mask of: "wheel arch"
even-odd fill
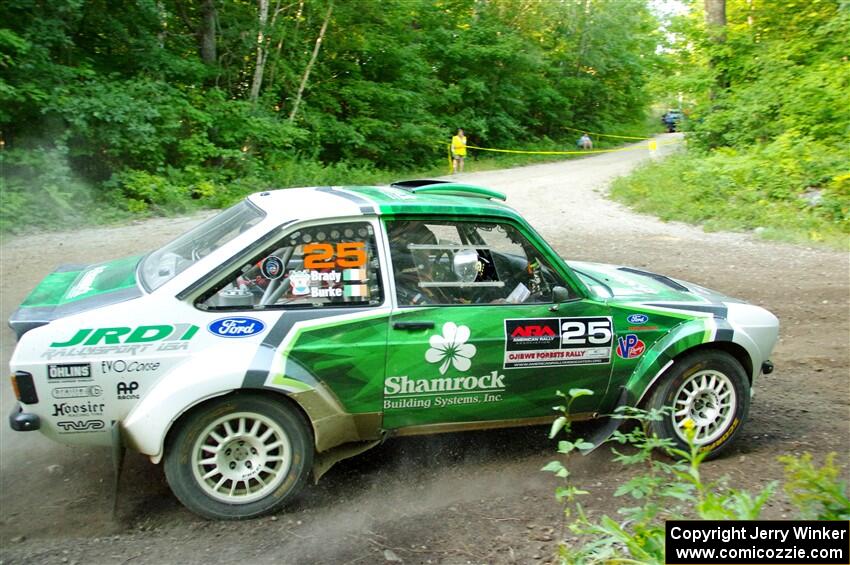
[[[169,446],[182,421],[199,411],[212,402],[231,397],[250,395],[272,398],[276,401],[287,404],[299,413],[306,423],[311,434],[311,438],[314,445],[316,432],[314,425],[306,410],[285,391],[267,388],[251,388],[234,389],[201,399],[197,402],[185,408],[170,421],[163,437],[161,446],[158,454],[150,456],[155,464],[162,458]]]
[[[753,385],[753,362],[747,350],[739,344],[729,341],[714,341],[696,345],[683,350],[678,353],[666,362],[658,372],[650,379],[637,396],[633,405],[640,408],[644,407],[654,391],[661,381],[661,377],[673,366],[684,358],[695,353],[710,351],[718,351],[726,353],[740,363],[745,372],[749,386]]]
[[[308,422],[316,452],[320,454],[343,444],[371,440],[381,437],[381,413],[349,414],[323,385],[319,385],[297,392],[271,387],[223,386],[205,389],[203,393],[190,396],[193,400],[169,411],[163,409],[154,400],[139,405],[123,424],[125,441],[128,446],[150,457],[155,464],[161,461],[172,432],[177,429],[179,422],[192,413],[214,400],[231,395],[246,394],[258,394],[268,396],[282,402],[289,402]]]
[[[740,331],[736,331],[725,319],[717,319],[713,317],[699,317],[684,322],[673,328],[644,353],[625,383],[628,401],[631,406],[639,406],[659,381],[662,375],[676,362],[686,355],[712,349],[726,352],[740,363],[748,377],[748,383],[751,387],[754,379],[755,357],[758,351],[747,335]]]

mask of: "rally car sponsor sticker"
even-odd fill
[[[59,399],[97,397],[102,396],[103,390],[101,386],[97,385],[84,385],[82,386],[58,387],[53,389],[51,393],[54,399]]]
[[[91,365],[88,363],[72,363],[70,364],[49,364],[47,373],[49,381],[66,380],[89,380],[92,378]]]
[[[241,338],[248,337],[263,332],[265,328],[265,324],[261,321],[255,318],[247,317],[228,317],[215,320],[207,326],[209,332],[219,337],[232,338]]]
[[[631,359],[636,358],[643,354],[645,347],[645,343],[634,334],[628,334],[618,338],[618,343],[616,352],[618,356],[624,359]]]
[[[505,320],[505,340],[504,369],[532,367],[577,365],[610,363],[613,340],[612,322],[610,317],[576,317],[570,318],[516,319]]]
[[[85,420],[63,421],[58,421],[56,424],[59,429],[59,433],[74,433],[95,432],[103,430],[106,426],[103,420],[95,419],[97,420]]]
[[[384,382],[384,410],[441,407],[498,402],[502,401],[506,387],[504,382],[505,376],[496,371],[482,376],[461,375],[457,376],[449,375],[444,377],[448,372],[457,373],[464,373],[472,368],[472,362],[478,350],[473,344],[467,343],[471,336],[470,327],[447,322],[443,326],[440,334],[432,335],[428,342],[430,346],[425,353],[425,362],[436,366],[440,376],[422,377],[394,376],[386,378]]]

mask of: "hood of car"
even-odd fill
[[[624,266],[596,263],[569,261],[568,265],[579,277],[597,298],[606,300],[611,299],[627,301],[668,301],[705,303],[740,302],[721,294],[697,285],[644,270]]]
[[[141,295],[136,278],[136,268],[142,256],[133,256],[92,265],[67,265],[61,266],[44,278],[26,298],[9,320],[9,324],[19,337],[29,330],[58,318],[134,298]]]

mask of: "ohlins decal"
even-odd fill
[[[139,326],[134,328],[128,327],[116,327],[93,329],[80,329],[68,341],[51,343],[50,348],[60,348],[81,345],[89,346],[102,344],[107,345],[143,343],[162,341],[189,341],[199,329],[197,326],[186,324],[176,324],[174,325],[161,325]]]

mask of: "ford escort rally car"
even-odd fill
[[[388,437],[548,423],[557,391],[581,386],[595,392],[575,401],[573,419],[603,417],[620,404],[670,409],[666,418],[653,424],[656,433],[684,446],[686,422],[693,422],[695,443],[714,456],[731,443],[747,417],[753,380],[773,368],[768,359],[778,337],[778,320],[767,311],[686,282],[633,268],[563,260],[496,191],[441,181],[407,181],[384,187],[321,187],[259,192],[147,255],[98,264],[61,266],[34,289],[9,321],[20,339],[10,362],[18,404],[9,421],[17,431],[38,431],[62,443],[133,449],[161,462],[174,494],[190,509],[208,518],[249,518],[274,511],[340,459],[365,451]]]

